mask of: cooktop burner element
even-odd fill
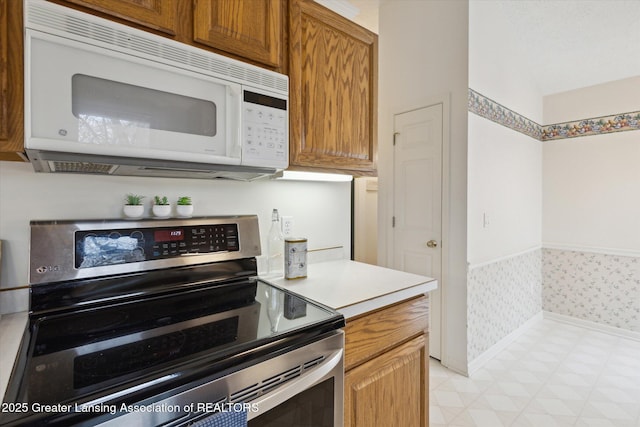
[[[38,411],[39,405],[79,405],[83,407],[133,402],[190,383],[199,378],[211,378],[268,355],[287,350],[344,325],[341,314],[258,279],[256,258],[260,253],[260,241],[256,216],[234,216],[180,220],[104,221],[38,221],[31,224],[31,300],[30,321],[4,401],[27,403],[27,413],[0,413],[0,425],[21,425],[28,422],[68,425],[96,415],[78,411],[59,413]],[[297,307],[295,317],[290,314],[292,304]]]

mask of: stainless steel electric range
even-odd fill
[[[162,426],[205,425],[216,417],[240,414],[240,425],[259,426],[341,426],[343,413],[343,317],[337,312],[258,279],[256,258],[262,252],[256,215],[163,220],[31,221],[30,285],[31,291],[30,319],[4,400],[6,411],[0,414],[0,425],[119,425]]]

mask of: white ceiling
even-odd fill
[[[485,5],[501,11],[491,25],[500,27],[505,36],[522,47],[521,55],[543,95],[551,94],[640,75],[640,0],[472,0],[477,8]],[[353,20],[375,32],[378,32],[378,11],[380,0],[349,0],[359,11]],[[430,0],[413,0],[418,1],[434,1]]]
[[[505,19],[494,24],[504,26],[505,35],[513,38],[521,46],[533,78],[544,95],[551,94],[640,75],[640,0],[497,0],[503,10]]]

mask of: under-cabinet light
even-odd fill
[[[326,173],[308,172],[296,171],[284,171],[282,177],[277,179],[289,180],[310,181],[320,181],[343,182],[349,182],[353,180],[353,176],[351,175],[338,174]]]

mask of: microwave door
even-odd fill
[[[26,54],[31,66],[26,80],[27,106],[31,112],[30,118],[26,123],[26,148],[32,149],[114,156],[147,158],[208,163],[240,164],[239,118],[241,85],[209,77],[204,78],[197,73],[145,59],[27,29]]]

